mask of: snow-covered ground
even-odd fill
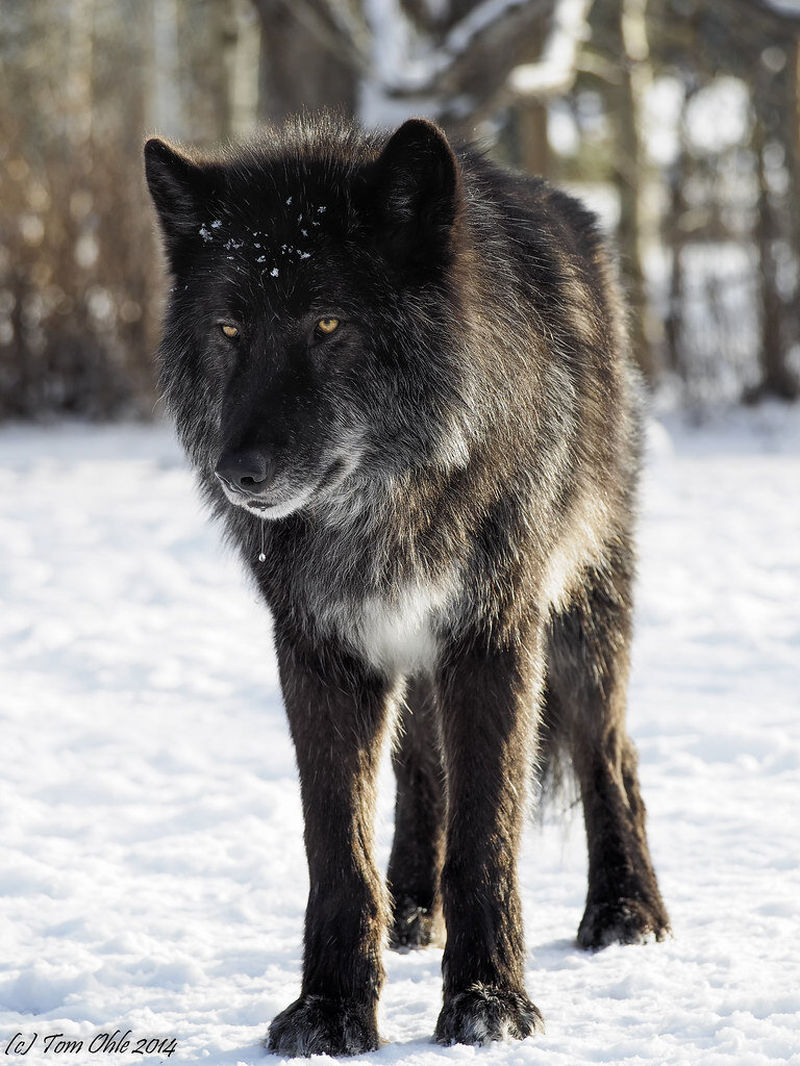
[[[35,1041],[24,1062],[157,1062],[164,1055],[133,1055],[139,1038],[176,1038],[174,1061],[216,1064],[259,1063],[266,1024],[298,991],[306,876],[293,756],[283,718],[266,615],[201,512],[181,458],[166,429],[61,427],[0,430],[0,1056]],[[440,1001],[439,951],[388,956],[381,1029],[387,1045],[364,1061],[380,1063],[595,1064],[746,1066],[800,1061],[800,410],[777,408],[736,414],[699,430],[673,423],[655,427],[643,501],[642,560],[630,725],[639,747],[654,858],[674,924],[673,941],[584,955],[573,944],[586,884],[580,813],[528,831],[522,873],[527,924],[529,989],[547,1019],[547,1035],[517,1045],[440,1049],[429,1043]],[[132,1031],[126,1053],[87,1053],[89,1043],[115,1031]],[[380,858],[389,856],[392,796],[387,776],[379,818]],[[83,1053],[43,1052],[46,1035],[84,1041]]]

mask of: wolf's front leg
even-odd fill
[[[524,941],[516,869],[542,673],[540,661],[520,637],[512,637],[492,647],[485,637],[450,653],[439,677],[439,697],[447,781],[447,850],[441,881],[447,936],[443,962],[444,1002],[434,1036],[440,1044],[482,1044],[507,1037],[523,1038],[543,1029],[542,1015],[527,997],[524,985]]]
[[[436,709],[429,679],[416,678],[408,681],[404,707],[393,752],[393,762],[397,783],[394,839],[387,875],[393,910],[389,936],[391,946],[400,949],[426,946],[441,936],[441,902],[439,886],[444,847],[444,824],[445,794],[442,765],[436,729]]]
[[[386,683],[334,649],[325,649],[325,656],[296,641],[291,645],[279,636],[278,645],[282,687],[300,773],[310,887],[305,926],[303,982],[300,997],[273,1020],[269,1031],[268,1050],[291,1056],[319,1054],[350,1055],[378,1048],[376,1004],[384,976],[380,954],[386,920],[385,891],[373,857],[373,818],[376,772],[389,701]]]

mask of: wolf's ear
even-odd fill
[[[150,193],[157,210],[161,227],[169,249],[174,250],[175,244],[186,237],[196,234],[203,221],[203,210],[211,194],[211,178],[207,170],[182,155],[158,138],[151,138],[146,142],[144,150],[146,177]]]
[[[460,208],[461,192],[459,164],[443,132],[432,122],[422,119],[409,119],[393,134],[373,166],[371,189],[373,212],[377,222],[379,239],[388,245],[391,253],[399,260],[407,262],[414,259],[430,261],[431,252],[446,254],[451,244],[453,228]]]

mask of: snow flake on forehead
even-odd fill
[[[305,262],[313,257],[314,228],[319,230],[327,209],[327,204],[306,201],[304,195],[291,194],[286,197],[261,229],[241,224],[238,218],[226,215],[203,222],[199,228],[198,233],[204,244],[213,246],[219,240],[218,248],[229,254],[224,257],[228,260],[237,260],[245,269],[248,260],[258,265],[262,277],[279,278],[281,271],[279,264],[284,263],[287,267],[293,262]]]
[[[210,221],[210,227],[205,223],[202,224],[198,232],[204,242],[211,242],[214,238],[214,234],[210,231],[218,229],[222,226],[222,221],[218,219]]]

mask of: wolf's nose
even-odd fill
[[[257,495],[263,490],[270,479],[269,463],[266,457],[255,451],[245,452],[225,452],[221,455],[215,470],[216,477],[233,491],[248,495]]]

